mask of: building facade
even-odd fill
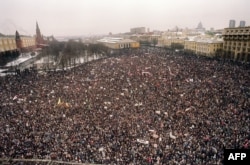
[[[240,21],[239,27],[245,27],[245,21]]]
[[[229,28],[235,28],[235,20],[230,20],[229,23]]]
[[[222,50],[223,48],[223,41],[219,40],[187,40],[185,41],[184,50],[187,51],[194,53],[198,55],[202,55],[210,57],[214,57],[217,53],[217,52]]]
[[[225,28],[223,34],[224,43],[223,46],[224,54],[224,58],[229,58],[234,60],[241,61],[249,62],[250,60],[250,26],[246,27],[230,28]]]
[[[14,37],[0,37],[0,53],[2,52],[13,51],[17,50],[16,42]]]
[[[114,49],[123,49],[134,48],[138,48],[140,47],[140,43],[136,41],[130,39],[116,38],[106,37],[108,38],[104,38],[97,41],[98,42],[102,44],[103,44],[109,48]]]
[[[23,45],[22,49],[29,50],[34,49],[36,46],[36,42],[34,37],[21,37],[21,38]]]
[[[14,37],[0,37],[0,66],[3,66],[12,59],[18,57],[20,53],[17,48],[16,42]]]
[[[164,47],[169,47],[169,48],[174,44],[178,44],[183,46],[184,48],[185,38],[181,37],[183,38],[175,37],[169,37],[167,38],[166,38],[160,41],[159,45],[163,46]]]
[[[197,41],[196,44],[196,54],[200,55],[204,55],[209,57],[213,57],[215,56],[217,51],[223,49],[223,42],[221,41]]]
[[[184,49],[185,51],[189,51],[195,53],[196,51],[196,41],[192,40],[186,40],[184,44]]]
[[[141,34],[146,33],[146,28],[144,27],[135,27],[137,28],[132,28],[130,29],[130,33],[135,34]]]
[[[25,52],[34,50],[36,47],[36,41],[35,37],[21,36],[19,34],[17,30],[16,33],[15,40],[16,44],[16,48],[21,52]]]
[[[158,42],[161,37],[161,35],[151,34],[136,35],[138,34],[134,35],[132,35],[129,37],[130,39],[138,42],[142,44],[153,44],[153,45],[158,43]]]

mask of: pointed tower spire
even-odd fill
[[[41,34],[40,29],[38,25],[38,23],[36,20],[36,43],[37,45],[42,44],[43,44],[43,38]]]
[[[16,31],[15,39],[18,40],[20,40],[20,35],[18,31]]]
[[[36,33],[37,37],[41,37],[41,34],[40,29],[38,25],[38,22],[36,22]]]
[[[15,39],[16,41],[16,47],[21,50],[22,48],[22,41],[20,35],[18,31],[16,31]]]

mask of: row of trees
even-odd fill
[[[49,43],[49,52],[54,55],[59,55],[60,52],[63,52],[64,54],[68,54],[72,56],[75,56],[81,54],[86,50],[90,52],[91,53],[106,53],[108,52],[108,48],[101,44],[85,44],[81,42],[73,40],[68,40],[70,41],[66,42],[53,41]]]
[[[44,55],[50,55],[56,61],[60,61],[60,65],[61,64],[64,66],[81,57],[85,57],[87,55],[97,54],[100,55],[108,55],[109,49],[103,45],[101,44],[85,44],[79,40],[70,40],[66,42],[61,42],[54,40],[50,42],[48,47],[45,51]]]

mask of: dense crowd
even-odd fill
[[[147,48],[127,52],[120,56],[102,59],[90,62],[70,70],[54,71],[43,73],[32,72],[11,76],[1,77],[0,84],[0,158],[19,158],[48,159],[75,162],[109,164],[217,164],[221,164],[223,160],[223,148],[250,148],[249,112],[250,108],[250,69],[245,65],[239,65],[207,58],[185,55],[171,55],[163,49]]]

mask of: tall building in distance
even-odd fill
[[[245,27],[246,22],[242,20],[243,21],[240,21],[239,27]]]
[[[130,33],[135,34],[142,34],[146,32],[146,28],[144,27],[135,27],[137,28],[132,28],[130,29]]]
[[[202,23],[200,21],[197,27],[197,29],[202,29],[203,27]]]
[[[235,28],[235,20],[230,20],[229,23],[229,28]]]

